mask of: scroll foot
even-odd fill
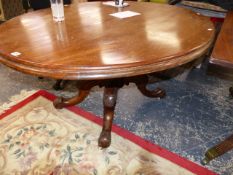
[[[83,101],[88,95],[90,90],[79,90],[79,94],[76,96],[72,98],[68,98],[70,99],[66,98],[60,97],[56,99],[53,103],[55,108],[60,109],[64,108],[62,107],[72,106],[77,104]]]
[[[151,81],[150,80],[149,76],[145,75],[143,76],[135,77],[132,82],[134,82],[136,85],[139,91],[144,95],[148,97],[155,98],[160,97],[158,98],[162,98],[165,97],[166,93],[165,90],[159,88],[153,89],[155,90],[150,90],[146,88],[147,84]]]
[[[64,107],[71,106],[75,105],[81,102],[87,97],[89,93],[91,88],[96,85],[96,81],[90,81],[86,82],[86,81],[84,82],[80,82],[79,93],[75,97],[71,98],[66,98],[60,97],[55,100],[54,103],[53,102],[55,108],[60,109]]]
[[[162,88],[157,88],[153,90],[149,90],[146,88],[146,84],[137,84],[137,87],[142,94],[148,97],[157,98],[157,97],[162,98],[163,98],[167,95],[166,94],[165,90],[161,89]]]

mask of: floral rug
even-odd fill
[[[102,119],[91,114],[77,107],[70,107],[60,110],[54,108],[52,102],[56,97],[48,92],[40,90],[34,93],[30,92],[20,96],[15,96],[11,103],[5,104],[0,107],[0,142],[0,174],[3,175],[95,175],[190,175],[194,174],[203,175],[214,175],[216,174],[171,152],[149,142],[117,126],[113,126],[112,139],[112,143],[110,147],[106,149],[99,149],[97,143],[98,137],[101,130]]]

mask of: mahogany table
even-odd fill
[[[76,1],[71,5],[65,8],[65,21],[56,24],[52,19],[50,8],[33,12],[22,15],[6,22],[0,26],[0,61],[7,66],[22,72],[43,77],[50,77],[55,79],[74,80],[79,80],[79,91],[78,95],[70,99],[58,98],[54,103],[55,108],[61,108],[79,103],[84,100],[93,86],[98,85],[105,87],[103,101],[104,107],[103,128],[99,138],[99,146],[104,147],[109,147],[111,140],[111,129],[117,97],[117,90],[130,82],[134,82],[140,91],[145,95],[149,97],[162,97],[166,94],[163,90],[158,88],[152,91],[148,90],[146,86],[148,79],[146,75],[149,73],[161,71],[176,67],[192,61],[205,53],[211,44],[214,36],[214,27],[208,18],[188,10],[173,6],[153,3],[141,2],[129,2],[129,7],[119,8],[105,5],[100,2],[77,3]],[[140,15],[122,19],[111,16],[110,14],[125,11],[131,11],[140,13]]]

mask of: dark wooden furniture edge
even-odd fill
[[[227,14],[218,37],[210,59],[209,62],[208,72],[212,74],[217,75],[223,78],[231,79],[232,81],[233,77],[233,50],[231,49],[233,45],[233,41],[231,37],[233,29],[233,11],[229,11]],[[205,154],[205,158],[202,160],[202,164],[206,165],[208,163],[212,160],[224,154],[230,150],[233,149],[233,134],[221,142],[207,150]],[[229,87],[230,95],[232,95],[233,97],[233,87]]]

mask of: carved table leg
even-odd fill
[[[226,139],[225,140],[221,142],[217,145],[207,150],[205,154],[205,158],[203,159],[201,163],[204,165],[208,164],[211,160],[219,156],[220,156],[225,153],[232,149],[233,149],[233,135],[232,135]]]
[[[118,87],[108,88],[110,87],[105,87],[104,92],[103,102],[104,106],[104,111],[103,126],[102,131],[99,138],[98,143],[100,147],[105,148],[109,146],[111,142],[111,132],[112,124],[114,116],[114,111],[116,103],[117,97]]]
[[[163,89],[157,88],[154,90],[149,90],[145,87],[147,86],[145,85],[139,84],[141,85],[137,85],[137,87],[142,94],[148,97],[156,97],[154,98],[158,97],[161,98],[165,97],[166,93]]]
[[[79,92],[78,95],[72,98],[67,99],[62,97],[57,98],[53,103],[55,108],[60,109],[64,107],[75,105],[83,101],[88,95],[90,91],[90,89],[98,83],[98,81],[86,81],[82,82],[79,88]]]
[[[143,76],[142,78],[141,76],[141,81],[136,81],[135,83],[140,92],[144,95],[148,97],[156,98],[157,97],[161,98],[165,97],[166,93],[165,90],[158,88],[157,88],[153,90],[148,90],[146,87],[149,81],[148,77],[147,76]]]

